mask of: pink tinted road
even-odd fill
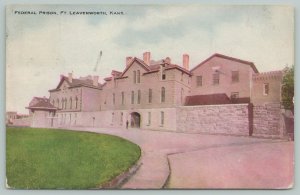
[[[292,187],[293,183],[293,142],[267,142],[263,143],[249,144],[206,148],[208,149],[172,155],[168,155],[171,167],[171,175],[168,187],[173,188],[237,188],[260,189],[279,189]]]
[[[139,145],[142,150],[142,155],[140,161],[142,164],[138,171],[121,187],[127,189],[159,189],[164,187],[173,188],[289,188],[293,183],[293,161],[294,157],[293,142],[281,140],[263,139],[259,138],[217,135],[191,134],[156,131],[137,129],[116,129],[100,128],[74,127],[70,130],[88,131],[92,132],[109,134],[119,136],[129,140]]]

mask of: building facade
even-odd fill
[[[190,70],[189,67],[189,56],[184,54],[182,60],[182,65],[173,64],[169,57],[157,61],[151,60],[151,52],[145,52],[142,59],[135,57],[127,57],[122,71],[113,70],[109,77],[104,78],[105,83],[99,83],[99,76],[90,76],[77,78],[73,78],[72,72],[67,76],[62,75],[56,88],[49,90],[50,94],[49,101],[49,107],[56,109],[44,110],[48,114],[50,122],[44,122],[49,126],[55,127],[74,126],[109,127],[128,128],[137,128],[157,130],[180,131],[176,121],[179,116],[178,109],[190,106],[232,104],[249,104],[280,103],[280,91],[283,74],[282,71],[278,71],[267,73],[259,73],[254,63],[219,54],[215,54],[205,60]],[[27,107],[33,112],[33,106]]]

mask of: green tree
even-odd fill
[[[283,77],[282,90],[282,103],[285,109],[293,109],[294,104],[293,106],[294,88],[294,65],[291,67],[287,67],[284,72],[285,72]]]

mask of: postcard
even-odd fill
[[[33,5],[7,5],[6,10],[6,187],[12,189],[288,189],[294,186],[294,7],[282,5],[204,5],[199,4],[171,5]]]

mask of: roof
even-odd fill
[[[165,70],[176,69],[181,71],[189,75],[191,75],[190,71],[185,69],[182,67],[178,65],[174,64],[170,64],[166,62],[164,61],[166,60],[152,61],[151,61],[150,65],[147,65],[144,61],[140,59],[135,57],[136,58],[133,58],[126,68],[122,73],[119,78],[122,78],[127,71],[132,65],[135,62],[139,63],[144,70],[147,71],[143,74],[148,74],[152,73],[157,72],[160,70],[161,65],[165,65]],[[109,78],[108,80],[110,80]]]
[[[187,96],[185,102],[185,106],[202,105],[208,105],[225,104],[229,104],[231,103],[230,99],[226,94],[222,93],[223,94],[217,94],[201,95]]]
[[[69,88],[80,87],[86,87],[98,89],[102,89],[102,85],[98,83],[98,86],[93,85],[93,80],[89,79],[74,79],[73,77],[72,82],[69,82],[68,77],[64,76],[62,76],[60,81],[57,87],[54,89],[49,90],[49,92],[55,91],[59,91],[61,89],[59,89],[63,82],[66,81],[68,83],[69,87]]]
[[[253,62],[243,60],[236,58],[231,57],[224,55],[216,53],[214,54],[196,66],[192,69],[190,71],[192,72],[193,71],[213,58],[217,57],[233,61],[238,62],[243,64],[248,65],[253,69],[255,73],[258,73],[258,71],[256,67]]]
[[[39,100],[38,101],[38,102],[33,105],[26,107],[27,109],[38,110],[56,110],[59,109],[54,106],[54,104],[53,106],[50,102],[48,98],[43,98],[33,97]]]

